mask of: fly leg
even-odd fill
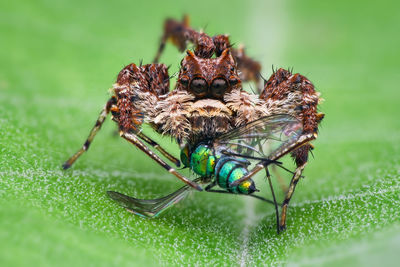
[[[275,204],[274,201],[270,200],[260,196],[251,194],[250,195],[244,194],[238,194],[227,191],[221,190],[216,190],[208,189],[207,192],[218,193],[228,194],[235,195],[247,196],[255,198],[266,202],[274,205]]]
[[[216,182],[215,180],[214,182],[213,182],[210,184],[206,186],[205,191],[210,192],[213,192],[209,190],[211,190],[211,188],[215,187],[217,183]]]
[[[168,92],[169,87],[167,67],[162,64],[150,64],[138,67],[134,64],[130,64],[121,71],[114,89],[118,101],[115,109],[110,109],[113,113],[114,120],[118,123],[121,137],[133,144],[169,172],[174,175],[185,183],[199,191],[202,191],[202,187],[198,184],[190,180],[179,173],[156,154],[140,140],[140,136],[146,142],[155,147],[160,149],[159,145],[145,135],[140,133],[140,128],[147,114],[156,112],[154,109],[159,100],[159,96]],[[175,159],[171,156],[166,157]]]
[[[269,158],[259,162],[256,166],[244,176],[230,184],[229,187],[233,187],[237,186],[244,181],[248,180],[252,177],[257,173],[268,166],[270,164],[276,162],[276,160],[293,151],[311,141],[315,139],[316,139],[317,135],[316,133],[309,133],[311,134],[306,134],[302,135],[297,139],[279,148],[270,155]]]
[[[265,168],[266,174],[267,179],[270,187],[271,193],[273,197],[274,207],[275,205],[276,219],[277,231],[278,235],[280,233],[279,220],[279,213],[278,206],[275,195],[270,175],[268,168]]]
[[[211,189],[216,186],[216,182],[214,182],[210,184],[204,189],[206,192],[219,193],[235,195],[240,195],[252,197],[266,202],[272,204],[276,204],[275,202],[260,196],[251,194],[250,195],[242,194],[238,194],[231,192],[223,190],[219,190]]]
[[[284,178],[281,176],[277,169],[277,166],[275,165],[274,164],[271,168],[272,173],[276,176],[280,189],[281,187],[282,192],[286,194],[286,193],[288,189],[288,187],[286,186]],[[293,172],[292,174],[294,174]]]

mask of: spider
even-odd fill
[[[204,189],[212,192],[211,188],[217,184],[229,193],[241,193],[250,195],[257,190],[251,177],[260,170],[265,169],[269,179],[268,164],[279,164],[278,159],[289,153],[294,159],[296,167],[281,207],[280,219],[276,207],[278,231],[286,228],[287,209],[297,184],[308,161],[308,154],[314,147],[309,143],[317,137],[318,125],[325,115],[316,111],[320,98],[313,85],[306,77],[281,68],[276,70],[267,81],[260,76],[261,64],[247,56],[243,47],[237,49],[232,47],[228,35],[218,35],[211,37],[205,33],[196,31],[189,26],[186,15],[182,21],[166,19],[159,48],[152,64],[141,65],[129,64],[120,71],[113,87],[113,93],[103,109],[82,148],[63,164],[63,169],[68,169],[88,148],[110,112],[114,121],[118,124],[120,136],[137,147],[170,173],[178,178],[186,184],[183,188],[166,197],[150,201],[136,199],[114,192],[110,192],[111,197],[123,204],[128,209],[137,214],[150,217],[160,212],[179,199],[189,187],[200,191],[204,190],[200,183],[211,183]],[[168,41],[172,42],[182,53],[186,50],[188,42],[194,45],[193,51],[188,49],[180,64],[180,69],[175,88],[170,92],[168,66],[157,63]],[[266,139],[274,132],[281,134],[288,131],[297,133],[287,138],[278,149],[264,157],[256,157],[242,151],[253,150],[254,142],[245,144],[250,132],[255,132],[258,140]],[[157,133],[174,138],[181,147],[181,160],[177,159],[140,130],[143,123],[149,124]],[[163,156],[178,167],[182,164],[190,168],[201,177],[191,181],[162,159]],[[260,94],[246,92],[242,87],[243,82],[253,82],[257,84]],[[249,159],[258,160],[257,164],[249,171]],[[234,145],[227,139],[241,139]],[[162,156],[155,154],[151,148],[157,150]]]

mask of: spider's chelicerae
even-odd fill
[[[307,162],[309,152],[314,147],[309,143],[317,137],[318,125],[325,115],[317,112],[317,106],[320,98],[313,85],[306,77],[284,69],[278,69],[261,86],[260,79],[260,64],[246,55],[243,48],[236,49],[232,47],[228,35],[218,35],[211,37],[204,33],[196,31],[189,27],[186,16],[182,22],[170,19],[166,20],[164,32],[158,52],[152,64],[142,65],[129,64],[121,70],[113,87],[113,94],[105,106],[83,147],[63,165],[64,169],[69,168],[82,153],[87,150],[94,137],[100,128],[109,112],[119,127],[120,136],[136,146],[169,172],[187,184],[177,191],[163,198],[151,200],[135,199],[116,192],[108,192],[111,197],[133,213],[147,217],[154,217],[183,198],[191,188],[202,191],[202,184],[207,184],[205,190],[211,192],[246,194],[270,202],[269,200],[254,194],[257,190],[251,177],[259,171],[265,169],[269,183],[268,165],[277,165],[284,168],[278,160],[289,152],[294,159],[296,167],[279,214],[271,183],[270,184],[276,209],[278,231],[285,228],[288,205]],[[170,92],[168,66],[157,63],[168,40],[177,46],[180,51],[184,51],[188,43],[194,43],[194,51],[187,50],[182,62],[175,89]],[[141,131],[142,123],[150,124],[155,132],[175,138],[181,147],[181,159],[177,159]],[[168,164],[162,157],[166,158],[178,167],[183,164],[199,176],[191,181]],[[259,94],[252,94],[243,90],[242,82],[255,82],[259,88]],[[268,142],[279,144],[273,148]],[[151,147],[162,155],[152,152]],[[219,185],[220,190],[212,189]]]

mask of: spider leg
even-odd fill
[[[196,56],[205,58],[209,58],[213,55],[215,47],[213,41],[211,37],[204,33],[198,32],[189,27],[189,17],[185,15],[182,22],[172,19],[167,19],[164,24],[164,32],[162,36],[159,48],[153,62],[157,63],[165,47],[166,42],[170,40],[182,53],[187,47],[187,42],[190,42],[196,45],[195,52]]]
[[[167,68],[164,64],[149,64],[138,67],[134,64],[130,64],[122,69],[119,74],[114,88],[114,94],[107,103],[101,112],[87,139],[80,150],[79,150],[63,164],[63,169],[68,169],[89,147],[92,141],[104,122],[109,112],[111,112],[113,120],[118,123],[120,130],[128,132],[134,132],[147,143],[157,149],[160,153],[173,162],[176,166],[180,167],[180,161],[170,154],[157,143],[144,134],[140,132],[140,127],[143,122],[144,114],[150,110],[154,106],[152,102],[147,102],[140,98],[151,99],[157,101],[159,95],[165,95],[169,90],[169,82]],[[149,110],[143,110],[143,106],[148,108]]]
[[[246,55],[245,51],[245,47],[241,44],[238,49],[232,49],[232,54],[236,61],[237,65],[240,75],[240,79],[244,82],[251,81],[255,83],[256,84],[258,93],[262,90],[263,86],[260,74],[262,68],[260,63]]]
[[[265,83],[264,89],[260,94],[260,99],[266,101],[266,108],[270,114],[281,114],[285,113],[293,116],[299,119],[303,125],[303,133],[313,133],[318,131],[318,123],[323,119],[324,115],[323,113],[317,113],[317,106],[321,99],[319,97],[319,93],[315,91],[314,85],[305,77],[299,74],[293,74],[287,70],[281,68],[276,71],[273,74]]]
[[[313,84],[305,77],[299,74],[293,74],[291,71],[280,68],[274,72],[270,78],[265,82],[264,89],[260,95],[260,99],[265,100],[266,110],[273,114],[287,113],[297,118],[303,125],[303,135],[313,134],[315,140],[318,130],[318,125],[324,117],[324,113],[317,113],[317,107],[320,100],[319,94],[315,89]],[[282,205],[281,219],[279,225],[280,230],[284,230],[286,226],[286,221],[288,206],[293,194],[298,181],[301,177],[302,172],[306,165],[308,160],[308,154],[312,148],[311,144],[305,141],[302,145],[297,146],[290,150],[291,155],[294,159],[296,164],[296,169],[294,173]]]
[[[307,163],[306,161],[303,165],[297,167],[291,181],[287,192],[284,200],[282,204],[281,218],[279,224],[279,230],[283,231],[284,230],[286,229],[286,221],[288,206],[291,199],[295,190],[297,184],[305,167]]]
[[[169,165],[157,155],[150,150],[135,134],[122,131],[120,131],[120,136],[136,146],[138,148],[141,150],[165,169],[172,174],[185,183],[199,191],[203,190],[201,186],[195,182],[192,181],[181,174]]]
[[[161,146],[156,142],[149,137],[142,133],[143,132],[139,132],[135,134],[137,135],[137,136],[148,144],[153,147],[157,150],[164,156],[169,160],[174,163],[177,167],[180,167],[180,160],[176,158],[170,154]]]
[[[100,113],[100,114],[94,126],[90,132],[88,137],[81,148],[62,165],[63,169],[67,169],[71,167],[74,162],[86,151],[87,151],[89,147],[95,136],[100,129],[106,118],[113,104],[116,101],[114,97],[111,97],[107,102],[105,106]]]
[[[280,148],[272,154],[270,156],[270,160],[276,160],[291,152],[300,151],[304,151],[308,154],[308,146],[310,145],[307,143],[317,138],[316,133],[312,134],[309,134],[305,134],[301,136],[294,142],[285,145]],[[286,216],[289,203],[293,194],[298,181],[306,164],[306,160],[302,165],[297,167],[295,171],[294,175],[291,181],[288,192],[286,194],[283,204],[282,203],[281,219],[278,224],[278,232],[285,230],[286,226]],[[238,185],[242,182],[249,179],[262,169],[267,168],[268,162],[264,161],[260,161],[248,174],[229,185],[229,187],[233,187]],[[270,183],[271,191],[274,197],[272,186]],[[278,217],[279,214],[276,206],[276,213]],[[266,169],[267,173],[267,177],[269,180],[269,173]]]
[[[166,43],[170,41],[176,46],[181,53],[186,49],[187,44],[186,43],[188,37],[190,36],[189,17],[185,15],[182,22],[177,21],[173,19],[167,19],[164,23],[164,31],[160,43],[158,50],[154,59],[153,58],[153,63],[158,63],[162,53],[164,51]]]
[[[167,42],[170,41],[182,52],[186,49],[188,42],[195,44],[195,53],[197,57],[210,58],[214,53],[218,58],[225,49],[230,49],[235,60],[240,73],[240,79],[245,82],[248,81],[254,81],[258,86],[259,91],[261,91],[260,76],[261,66],[259,62],[247,56],[245,52],[244,46],[241,46],[237,49],[233,48],[229,40],[229,36],[224,34],[211,37],[202,32],[199,32],[191,28],[189,24],[189,18],[186,14],[181,22],[173,19],[167,19],[164,24],[164,31],[160,43],[159,48],[153,61],[154,63],[158,62]]]
[[[94,138],[100,129],[106,118],[111,109],[116,109],[115,104],[116,100],[114,96],[107,101],[107,103],[100,113],[100,114],[94,126],[90,132],[88,137],[81,148],[65,162],[62,166],[64,170],[70,168],[79,157],[86,151],[87,151]],[[180,166],[180,161],[170,154],[162,147],[160,145],[144,134],[138,131],[138,137],[139,137],[151,146],[158,150],[161,154],[167,158],[172,162],[178,167]]]

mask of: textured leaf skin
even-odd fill
[[[235,2],[202,1],[202,5],[180,1],[173,5],[165,0],[158,3],[62,1],[2,1],[0,5],[0,163],[0,266],[47,266],[218,265],[241,266],[264,265],[395,266],[399,259],[400,229],[400,136],[398,70],[400,39],[396,21],[399,4],[368,1],[336,1],[328,5],[320,1],[309,1]],[[67,172],[61,171],[60,164],[81,145],[107,98],[107,92],[121,67],[133,61],[149,62],[154,56],[165,16],[180,17],[184,11],[190,13],[194,27],[207,25],[207,33],[229,33],[235,42],[248,44],[248,54],[257,56],[264,65],[263,76],[271,75],[269,65],[291,67],[310,78],[326,100],[321,109],[326,114],[310,164],[298,186],[289,211],[287,232],[276,235],[273,207],[244,197],[196,193],[155,220],[146,220],[126,212],[106,196],[106,191],[113,190],[140,198],[156,198],[172,192],[183,185],[112,133],[116,127],[108,120],[86,154]],[[172,65],[171,73],[175,72],[182,55],[169,45],[162,61]],[[270,196],[264,181],[260,176],[256,181],[265,196]],[[175,144],[170,144],[168,150],[179,152]],[[169,144],[169,138],[160,141]]]

